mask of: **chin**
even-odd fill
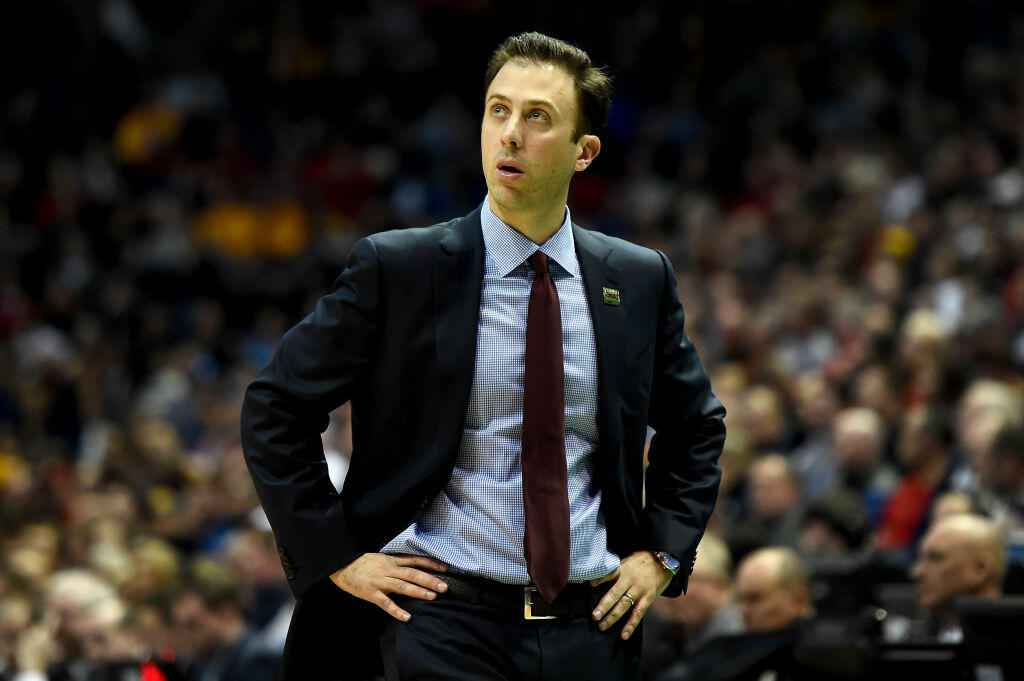
[[[521,201],[521,197],[520,193],[499,183],[489,187],[489,194],[493,199],[504,206],[508,206],[517,203]]]

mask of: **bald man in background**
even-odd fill
[[[774,546],[761,549],[750,554],[742,561],[737,571],[735,586],[736,597],[746,629],[749,633],[767,633],[785,630],[812,614],[808,571],[795,551],[787,547]]]
[[[642,664],[644,677],[651,677],[671,667],[683,657],[690,657],[717,637],[741,633],[744,629],[738,606],[734,602],[731,578],[732,560],[730,552],[724,541],[708,532],[699,544],[687,594],[672,598],[659,598],[653,606],[646,624]]]
[[[796,552],[789,548],[775,546],[758,550],[748,555],[739,565],[734,584],[735,599],[741,611],[746,633],[717,637],[661,676],[650,677],[660,681],[752,681],[769,678],[779,681],[809,677],[793,675],[799,672],[793,654],[793,647],[801,629],[800,624],[812,614],[807,571]]]
[[[922,542],[917,561],[912,565],[911,574],[917,585],[917,602],[926,618],[923,631],[912,626],[902,637],[907,638],[923,636],[945,643],[955,643],[961,641],[962,633],[955,611],[955,601],[961,596],[1000,597],[1006,571],[1005,544],[1002,530],[990,520],[977,514],[958,514],[944,517],[935,522],[927,532]]]

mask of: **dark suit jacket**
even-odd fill
[[[484,258],[479,208],[468,216],[430,227],[383,232],[361,240],[354,246],[334,292],[319,301],[314,312],[285,335],[273,358],[247,389],[242,414],[243,449],[258,493],[276,535],[284,569],[299,603],[292,623],[285,663],[317,655],[314,651],[298,653],[300,642],[318,638],[322,621],[357,625],[351,635],[371,635],[379,609],[343,594],[326,577],[359,556],[377,550],[410,524],[449,481],[460,443],[473,376]],[[574,239],[592,315],[598,355],[598,421],[600,445],[594,456],[595,482],[601,489],[610,550],[622,556],[641,549],[668,551],[685,562],[666,594],[678,594],[685,586],[695,550],[716,500],[720,474],[717,462],[724,442],[724,408],[711,392],[707,375],[683,329],[684,317],[672,268],[663,254],[574,226]],[[336,493],[328,477],[320,435],[327,425],[329,411],[351,399],[354,451],[342,494]],[[648,422],[657,432],[651,446],[644,507],[643,452]],[[620,305],[606,304],[605,288],[619,291]],[[351,645],[331,636],[331,659],[338,660],[338,645]]]

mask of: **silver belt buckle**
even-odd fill
[[[533,602],[533,594],[539,590],[533,586],[526,586],[524,589],[524,609],[523,614],[525,620],[545,620],[556,619],[556,616],[552,615],[542,616],[536,616],[532,614]]]

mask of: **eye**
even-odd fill
[[[501,116],[505,113],[505,109],[504,105],[498,104],[492,106],[490,112],[491,110],[491,115],[497,116]]]
[[[547,116],[546,113],[540,110],[533,110],[529,115],[530,120],[541,120],[539,121],[547,120]]]

